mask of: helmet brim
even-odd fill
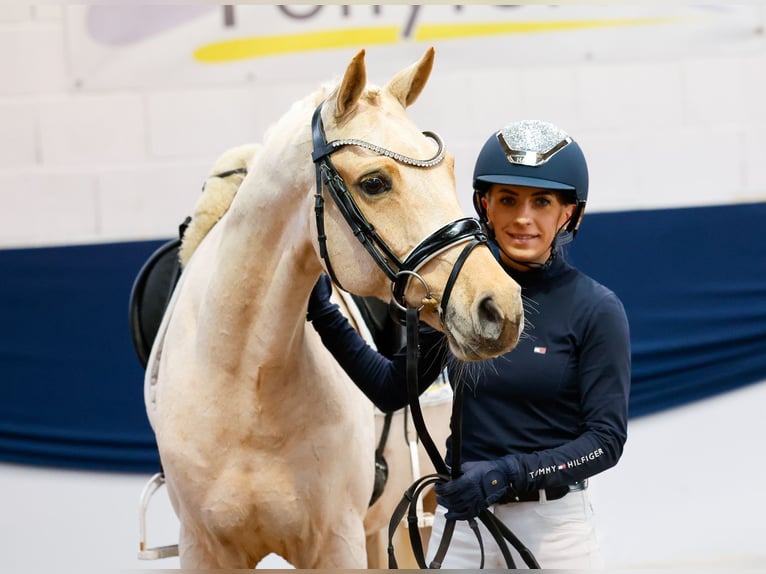
[[[575,191],[575,187],[567,184],[551,180],[545,179],[512,175],[484,175],[476,178],[476,182],[482,182],[486,184],[494,184],[511,185],[553,190]]]

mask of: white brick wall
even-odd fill
[[[0,98],[0,161],[0,170],[24,169],[40,162],[37,136],[39,132],[38,123],[38,107],[32,100],[24,98]]]
[[[646,129],[673,129],[679,125],[683,116],[683,105],[681,86],[682,62],[673,61],[667,62],[612,64],[586,66],[579,70],[575,96],[579,100],[583,130],[587,127],[601,131],[617,132],[639,128]]]
[[[33,97],[39,94],[56,93],[66,89],[67,76],[66,72],[67,66],[64,49],[63,27],[59,21],[12,21],[0,23],[0,96],[23,95]]]
[[[766,138],[764,134],[766,122],[753,122],[752,126],[745,129],[743,137],[743,157],[739,163],[743,171],[743,188],[737,198],[742,201],[764,201],[766,197]]]
[[[156,236],[161,229],[161,236],[168,237],[175,236],[179,225],[186,216],[190,215],[201,192],[202,186],[210,170],[210,161],[174,161],[138,165],[132,165],[101,171],[97,178],[99,194],[99,213],[100,230],[106,237],[127,237]]]
[[[745,76],[746,61],[729,58],[706,58],[686,63],[683,69],[683,77],[682,96],[685,103],[683,120],[686,124],[702,126],[729,125],[733,126],[742,125],[747,121],[746,94],[745,86],[747,82]],[[761,72],[766,73],[766,68]]]
[[[293,85],[266,86],[170,91],[160,91],[149,96],[148,111],[150,153],[157,158],[207,157],[213,162],[221,152],[231,147],[260,140],[268,127],[287,110],[292,102],[311,92],[315,86],[308,85],[298,89]]]
[[[45,166],[79,166],[95,169],[128,163],[148,161],[146,140],[148,128],[145,119],[143,97],[139,94],[76,94],[42,99],[38,102],[39,110],[41,160]]]
[[[0,245],[12,247],[61,243],[68,239],[74,242],[94,242],[101,239],[97,216],[98,200],[95,175],[85,171],[60,170],[28,168],[9,171],[0,171],[0,204],[4,206],[0,211]]]
[[[234,83],[112,90],[92,88],[71,72],[72,27],[66,25],[74,7],[50,6],[0,6],[0,196],[10,208],[0,209],[0,248],[11,246],[159,238],[174,235],[178,222],[190,211],[211,164],[225,148],[260,139],[268,125],[294,101],[316,87],[316,81],[282,80],[273,83],[249,76]],[[456,70],[439,64],[439,46],[434,76],[410,112],[422,128],[438,131],[456,157],[456,176],[462,206],[471,213],[470,184],[474,156],[491,131],[506,121],[529,117],[553,120],[574,135],[585,149],[592,173],[589,212],[766,199],[766,104],[766,59],[765,18],[762,10],[759,20],[744,28],[747,49],[702,50],[698,56],[659,57],[656,46],[647,57],[624,61],[592,57],[564,65],[536,64],[528,57],[502,68],[482,66],[482,54],[474,55],[475,66]],[[371,63],[370,81],[385,82]],[[445,44],[442,55],[458,57],[451,45]],[[325,78],[336,77],[343,70],[328,68]],[[563,48],[575,46],[570,34]]]

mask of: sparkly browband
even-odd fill
[[[341,139],[328,142],[326,146],[336,149],[345,146],[351,145],[366,148],[376,153],[393,159],[398,162],[417,167],[431,167],[437,165],[443,160],[445,151],[443,142],[439,135],[433,132],[427,131],[422,133],[436,142],[438,147],[436,154],[432,158],[425,160],[420,160],[412,158],[365,141],[356,139]]]

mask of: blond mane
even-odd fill
[[[186,267],[194,252],[213,227],[228,210],[247,173],[253,166],[257,157],[257,153],[265,144],[252,143],[231,148],[223,153],[216,161],[211,169],[203,187],[203,192],[196,203],[188,226],[184,234],[179,252],[179,262],[182,269]],[[315,92],[294,102],[282,118],[282,124],[289,121],[293,117],[299,122],[308,106],[314,107],[338,87],[332,82],[323,82]],[[279,122],[268,127],[264,135],[264,142],[268,142],[270,138],[281,136],[284,130]],[[228,173],[237,170],[245,170],[245,172]]]

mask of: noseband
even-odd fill
[[[327,189],[353,233],[392,282],[392,302],[394,306],[394,315],[400,322],[404,322],[405,300],[405,291],[410,279],[414,277],[422,283],[426,291],[424,302],[433,301],[428,284],[417,272],[420,268],[440,253],[458,243],[470,240],[457,259],[446,284],[438,309],[440,317],[444,318],[451,292],[460,270],[473,248],[488,241],[478,220],[473,218],[462,218],[449,223],[422,240],[404,260],[400,259],[377,233],[360,209],[330,159],[332,153],[345,146],[362,147],[406,165],[421,168],[429,168],[439,164],[444,158],[445,150],[441,138],[433,132],[423,132],[425,136],[434,140],[438,147],[436,154],[428,160],[417,160],[362,140],[352,139],[343,139],[327,142],[321,116],[324,101],[315,110],[312,119],[313,160],[315,164],[316,179],[315,211],[320,255],[325,263],[329,275],[337,285],[341,285],[333,269],[329,256],[324,226],[324,205],[323,188]]]

